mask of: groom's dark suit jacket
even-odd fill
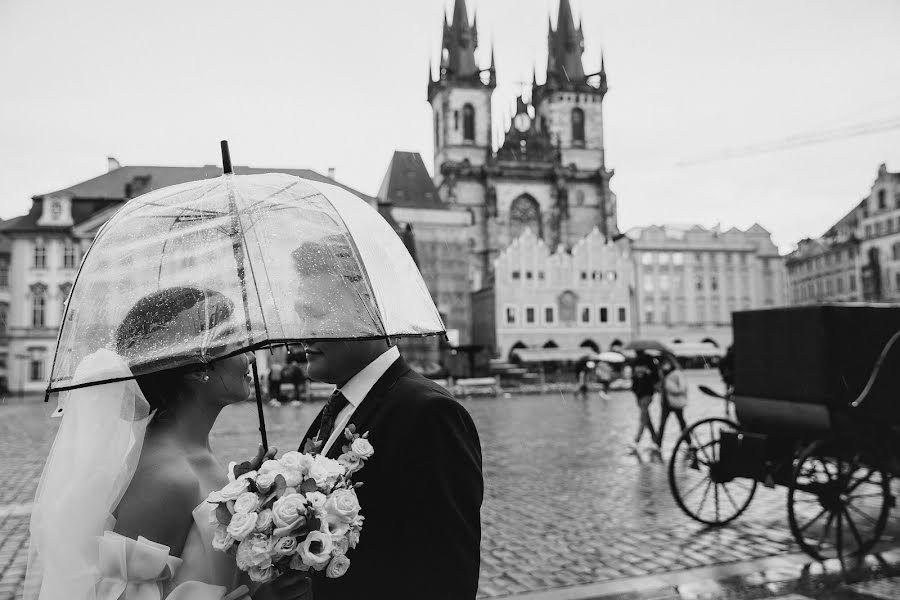
[[[388,368],[350,418],[359,433],[367,432],[376,453],[353,478],[364,483],[357,491],[365,519],[358,547],[347,553],[351,563],[348,572],[338,579],[315,578],[313,588],[314,600],[379,599],[401,600],[444,599],[472,599],[476,596],[480,562],[480,510],[483,494],[482,464],[479,437],[470,415],[446,390],[411,370],[401,356]],[[346,440],[340,436],[326,455],[337,459]],[[304,440],[314,436],[319,428],[321,413],[309,428]]]

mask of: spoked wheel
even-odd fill
[[[885,527],[893,501],[890,486],[890,474],[872,465],[865,452],[844,450],[839,444],[820,440],[807,447],[796,460],[793,477],[788,494],[788,515],[791,532],[802,550],[815,559],[859,557],[867,553],[878,541]]]
[[[676,443],[669,461],[668,474],[670,488],[677,505],[692,519],[708,525],[723,525],[737,518],[749,506],[758,484],[755,479],[734,477],[724,468],[720,461],[721,433],[725,431],[738,431],[738,425],[730,420],[719,418],[710,418],[696,422],[683,432]]]

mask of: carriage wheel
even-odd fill
[[[857,450],[850,451],[835,443],[820,440],[813,443],[804,450],[795,461],[794,472],[788,495],[788,515],[791,532],[802,550],[816,560],[863,556],[877,543],[885,527],[893,501],[890,486],[890,474],[872,465],[865,452]]]
[[[735,519],[745,511],[753,497],[757,484],[756,479],[732,477],[722,466],[720,460],[721,431],[738,431],[738,425],[732,421],[721,418],[708,418],[695,423],[682,433],[675,445],[668,466],[668,475],[671,492],[678,506],[692,519],[708,525],[723,525]]]

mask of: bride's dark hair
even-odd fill
[[[180,335],[187,339],[200,338],[204,333],[224,324],[231,318],[233,303],[217,291],[184,286],[166,288],[150,293],[142,298],[130,309],[117,329],[115,336],[116,351],[129,362],[138,384],[152,410],[157,410],[157,419],[164,414],[177,399],[184,384],[183,376],[189,373],[205,370],[208,366],[196,359],[184,365],[185,358],[199,358],[199,348],[196,357],[181,356],[147,360],[147,356],[156,345],[165,345],[176,340],[170,339]],[[170,359],[180,364],[168,368],[164,366]],[[185,326],[192,330],[184,331]]]

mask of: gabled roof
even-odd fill
[[[35,201],[27,214],[4,222],[0,226],[1,232],[16,232],[37,231],[58,232],[69,231],[72,227],[38,226],[37,222],[41,215],[41,200],[46,196],[66,196],[71,198],[73,222],[76,226],[102,211],[106,211],[128,199],[157,189],[186,182],[217,177],[222,174],[221,168],[212,164],[200,167],[142,166],[124,166],[66,188],[33,197]],[[309,169],[252,168],[244,166],[234,166],[234,172],[238,175],[243,175],[279,172],[319,182],[332,184],[349,191],[375,206],[376,199]]]
[[[422,157],[419,153],[395,151],[392,157],[377,195],[378,200],[382,203],[391,203],[394,207],[437,209],[447,209],[439,197],[435,186],[425,167]]]

